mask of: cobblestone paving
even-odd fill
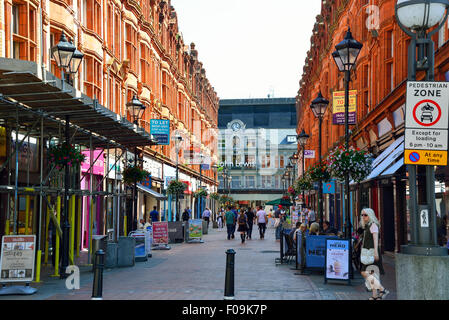
[[[146,262],[137,262],[133,268],[106,269],[104,273],[103,300],[223,300],[225,276],[226,250],[235,249],[235,300],[365,300],[371,295],[364,289],[362,276],[356,274],[351,285],[336,283],[324,284],[324,276],[317,273],[305,275],[295,275],[294,264],[275,265],[275,258],[279,258],[279,243],[274,238],[274,229],[269,228],[264,240],[259,239],[257,230],[254,230],[253,239],[241,244],[238,232],[235,240],[226,240],[226,229],[209,229],[209,234],[204,235],[204,243],[178,244],[171,245],[172,249],[167,251],[152,251],[153,257]],[[10,299],[19,300],[89,300],[91,296],[93,275],[90,271],[90,267],[81,267],[81,289],[69,291],[65,287],[65,281],[49,277],[45,274],[52,272],[50,268],[44,269],[41,284],[31,284],[40,289],[33,296],[14,296],[0,297],[0,300]],[[396,299],[394,284],[394,260],[385,256],[384,263],[387,274],[380,280],[391,292],[387,300]]]

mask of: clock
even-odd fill
[[[238,122],[234,122],[231,126],[231,127],[233,131],[237,131],[241,129],[241,124]]]

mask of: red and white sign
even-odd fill
[[[164,221],[166,222],[153,222],[152,226],[153,228],[153,245],[168,244],[169,237],[168,232],[168,222]]]
[[[448,148],[448,132],[449,110],[449,82],[437,82],[409,81],[407,84],[407,93],[405,123],[405,150],[410,150],[415,152],[409,154],[415,160],[414,156],[419,153],[417,150],[422,150],[434,152],[439,151],[447,152]],[[405,163],[420,163],[419,160],[414,161],[411,159],[407,158]]]

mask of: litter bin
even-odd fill
[[[106,235],[93,235],[92,238],[92,245],[91,260],[91,264],[94,264],[95,260],[95,253],[100,249],[104,251],[107,256],[107,248],[108,236]]]
[[[203,235],[208,234],[207,221],[203,220],[202,221],[202,233]]]

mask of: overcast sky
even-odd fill
[[[273,97],[295,97],[299,88],[299,83],[306,54],[310,47],[310,39],[316,16],[320,13],[321,0],[206,0],[170,0],[178,15],[179,27],[186,44],[195,43],[199,58],[206,70],[206,75],[221,99],[250,98],[266,98],[269,93]]]

